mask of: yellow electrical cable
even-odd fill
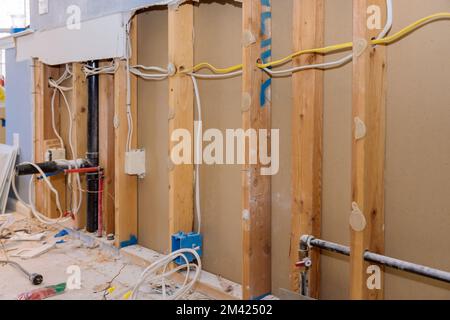
[[[413,32],[419,28],[431,22],[444,19],[450,19],[450,13],[443,12],[431,15],[420,19],[399,31],[393,35],[384,38],[370,41],[372,45],[388,45],[396,41]],[[348,42],[346,43],[339,44],[321,48],[309,49],[296,52],[284,58],[264,64],[257,64],[258,67],[262,69],[279,66],[287,63],[297,57],[306,54],[326,54],[339,51],[346,50],[353,48],[353,42]],[[182,73],[189,73],[196,72],[203,69],[208,69],[217,74],[225,74],[240,70],[243,68],[243,63],[226,68],[218,68],[206,62],[201,63],[196,65],[188,71]]]
[[[236,71],[241,70],[243,66],[242,64],[237,65],[227,68],[217,68],[214,66],[206,62],[205,62],[198,64],[192,68],[186,71],[185,71],[181,73],[188,74],[194,72],[196,72],[202,69],[208,69],[212,71],[217,74],[223,74],[230,73]]]
[[[387,45],[392,43],[411,33],[420,27],[430,22],[443,19],[450,19],[450,13],[437,13],[418,20],[394,34],[395,35],[390,36],[380,39],[371,41],[371,45]],[[258,64],[258,67],[262,69],[277,66],[284,64],[301,55],[313,53],[320,54],[325,54],[340,51],[346,49],[350,49],[354,46],[352,42],[347,42],[349,43],[340,44],[326,47],[322,48],[303,50],[295,53],[285,58],[279,60],[264,64]]]
[[[391,36],[386,37],[382,39],[372,41],[372,44],[377,45],[383,45],[381,44],[387,45],[392,43],[411,33],[416,30],[425,25],[431,22],[444,19],[450,19],[450,13],[445,12],[439,13],[428,16],[421,19],[415,22]]]

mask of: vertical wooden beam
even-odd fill
[[[194,220],[194,205],[193,201],[194,197],[193,178],[194,168],[192,164],[184,164],[171,167],[169,175],[169,230],[171,235],[181,231],[186,232],[192,231]],[[194,61],[193,54],[193,6],[191,3],[181,4],[178,8],[169,8],[168,18],[169,46],[169,62],[173,63],[178,69],[178,71],[182,71],[193,65]],[[184,129],[190,132],[193,138],[194,105],[193,86],[191,80],[188,76],[179,73],[169,79],[169,112],[171,116],[169,120],[169,140],[176,129]],[[169,141],[169,158],[172,148],[176,143]]]
[[[319,238],[321,234],[321,216],[322,176],[323,118],[323,97],[324,83],[323,70],[308,70],[295,73],[292,78],[293,88],[292,135],[292,207],[290,265],[290,275],[291,289],[298,292],[300,288],[299,271],[295,264],[299,259],[298,249],[301,236],[306,235],[312,235]],[[294,0],[293,15],[293,37],[294,51],[322,47],[324,43],[324,0]],[[309,273],[309,296],[319,299],[320,275],[320,250],[313,250],[311,255],[312,263]],[[324,58],[320,55],[304,55],[294,60],[294,66],[322,63]]]
[[[115,160],[114,153],[114,84],[114,76],[106,74],[101,74],[99,77],[99,128],[100,154],[100,165],[104,170],[105,177],[104,186],[103,209],[104,207],[104,226],[106,234],[114,234],[115,229],[114,218],[114,174],[115,176],[114,165]],[[104,66],[108,64],[107,62],[101,62],[100,66]]]
[[[51,110],[50,106],[53,90],[49,87],[48,82],[49,78],[56,79],[60,77],[60,71],[59,67],[51,67],[44,64],[35,58],[33,63],[34,69],[34,161],[37,163],[45,161],[46,144],[46,140],[50,140],[56,138],[52,128]],[[47,215],[52,216],[50,209],[50,202],[51,198],[48,190],[41,182],[35,182],[35,201],[36,209],[40,212]],[[59,105],[59,99],[55,99],[55,120],[57,129],[59,129],[60,120]]]
[[[75,155],[71,155],[73,159],[75,157],[79,159],[86,157],[87,147],[87,118],[88,100],[87,81],[84,73],[82,69],[84,64],[78,63],[74,63],[72,67],[73,75],[72,81],[73,81],[72,101],[73,119],[73,142]],[[82,230],[86,225],[86,196],[83,192],[82,197],[82,205],[77,217],[76,218],[75,227]],[[74,204],[79,201],[78,196],[79,198],[78,186],[74,178],[73,180],[72,185],[73,194],[72,197]],[[84,176],[80,176],[83,190],[85,181]]]
[[[367,270],[368,264],[364,262],[363,255],[366,250],[384,254],[384,175],[385,153],[385,119],[386,97],[386,47],[380,46],[375,48],[369,45],[364,49],[364,41],[368,41],[379,34],[381,30],[368,30],[368,6],[375,5],[380,7],[385,17],[385,0],[354,0],[353,4],[354,26],[354,50],[355,56],[353,64],[353,116],[354,122],[352,178],[352,191],[351,240],[351,282],[350,291],[352,299],[383,299],[383,290],[369,290],[367,286]]]
[[[248,163],[249,156],[255,149],[250,150],[249,143],[246,144],[247,164],[243,167],[242,183],[243,231],[243,299],[258,299],[271,292],[271,177],[261,175],[261,164],[259,160],[256,165]],[[244,41],[243,52],[243,74],[242,101],[243,107],[242,120],[244,130],[253,129],[271,129],[271,121],[270,80],[257,66],[258,61],[270,62],[271,16],[270,2],[265,0],[243,0],[243,37]],[[270,140],[268,144],[270,149]]]
[[[60,217],[61,213],[58,209],[56,203],[56,197],[54,193],[50,191],[50,190],[42,181],[38,183],[44,187],[43,192],[45,196],[44,199],[44,207],[43,211],[40,211],[50,218],[56,218]],[[66,203],[66,183],[64,175],[57,175],[49,178],[54,188],[58,191],[59,197],[60,202],[63,210]],[[43,150],[48,150],[54,148],[60,148],[60,141],[57,139],[51,139],[49,140],[44,140],[44,146]]]
[[[127,77],[126,62],[120,60],[118,70],[115,75],[114,83],[115,111],[115,194],[115,225],[116,245],[120,247],[127,245],[131,238],[137,237],[137,192],[138,184],[137,177],[125,174],[125,158],[127,137],[128,133],[127,116]],[[137,90],[137,78],[132,74],[131,81],[131,112],[133,116],[133,122],[134,132],[132,142],[132,148],[137,148]],[[134,53],[129,64],[133,65],[137,63],[137,17],[132,20],[130,33],[132,52]]]

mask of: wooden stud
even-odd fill
[[[44,208],[41,212],[50,218],[58,218],[61,216],[61,212],[58,209],[55,194],[46,186],[41,181],[39,184],[43,185],[44,199]],[[53,186],[58,192],[58,193],[62,211],[65,209],[66,199],[66,183],[64,175],[58,175],[49,178]],[[60,141],[57,139],[52,139],[48,140],[44,140],[44,150],[48,150],[54,148],[60,148]]]
[[[323,131],[323,98],[324,82],[323,71],[317,70],[308,70],[293,74],[292,149],[292,207],[290,265],[290,274],[291,290],[298,292],[300,288],[299,269],[295,266],[299,259],[298,249],[301,236],[312,235],[320,238],[321,232],[322,163]],[[323,47],[324,41],[324,0],[294,0],[293,14],[294,36],[294,50],[298,51],[311,48]],[[313,250],[311,254],[312,266],[309,271],[309,295],[314,298],[319,298],[320,276],[320,250]],[[304,55],[294,60],[294,66],[322,63],[324,58],[320,55]]]
[[[363,255],[366,250],[382,254],[384,253],[384,183],[386,107],[386,47],[380,46],[375,48],[369,45],[359,56],[356,55],[363,46],[359,45],[365,41],[369,42],[372,37],[376,37],[382,31],[377,29],[373,30],[368,30],[368,6],[376,5],[385,10],[385,0],[354,0],[353,4],[354,26],[354,50],[355,56],[353,64],[353,119],[355,120],[353,141],[352,190],[353,209],[352,216],[353,226],[351,230],[351,280],[350,293],[352,299],[383,299],[383,290],[369,290],[367,286],[367,268],[369,264],[364,262]]]
[[[192,164],[181,164],[173,167],[169,174],[169,228],[170,236],[181,231],[190,233],[193,229],[194,219],[194,190],[193,186],[194,180],[194,168]],[[180,72],[192,66],[194,62],[193,53],[193,6],[191,3],[181,4],[178,8],[169,8],[168,18],[169,46],[169,62],[174,64]],[[169,79],[169,107],[173,112],[173,116],[169,121],[169,140],[173,132],[178,129],[186,129],[194,138],[194,103],[193,86],[191,80],[188,76],[179,73]],[[169,156],[170,158],[172,148],[176,143],[169,141]]]
[[[72,110],[73,110],[73,141],[75,156],[78,159],[86,157],[87,147],[87,120],[88,98],[87,81],[84,73],[82,69],[84,64],[78,63],[74,63],[72,68],[73,72]],[[75,222],[76,228],[81,229],[85,228],[86,224],[86,196],[83,192],[82,197],[82,205]],[[73,202],[77,204],[79,195],[78,189],[78,185],[76,182],[75,175],[73,175],[72,190],[73,188]],[[82,189],[85,189],[85,179],[84,175],[81,175]]]
[[[106,74],[101,74],[99,77],[99,124],[100,158],[100,165],[104,170],[105,177],[103,202],[104,216],[104,227],[106,234],[114,234],[115,229],[114,218],[114,173],[115,175],[114,166],[115,159],[114,155],[114,76]],[[107,62],[101,62],[100,65],[104,66],[110,63]]]
[[[122,247],[127,244],[133,237],[137,237],[137,218],[138,214],[137,207],[138,198],[137,194],[138,184],[137,177],[125,174],[125,163],[126,145],[128,132],[127,117],[127,74],[125,61],[117,61],[119,67],[115,75],[114,81],[115,129],[115,223],[115,240],[117,246]],[[137,129],[137,79],[133,74],[131,77],[131,112],[133,116],[133,127]],[[137,18],[134,17],[131,24],[130,36],[131,40],[132,52],[137,53]],[[132,148],[137,148],[137,135],[135,129],[132,141]],[[130,64],[133,65],[137,63],[137,57],[135,53],[130,60]]]
[[[53,91],[48,84],[49,77],[56,79],[60,77],[60,71],[59,67],[55,67],[47,66],[37,59],[33,59],[34,73],[34,148],[34,162],[39,163],[45,161],[46,141],[56,138],[52,128],[52,120],[50,104]],[[38,211],[50,217],[56,216],[56,212],[51,213],[51,206],[52,198],[49,190],[41,182],[35,182],[35,206]],[[57,130],[59,130],[60,124],[59,99],[55,99],[55,122]]]
[[[242,178],[243,237],[243,299],[258,299],[271,292],[271,177],[261,175],[261,163],[254,165],[247,162],[243,169]],[[243,50],[243,81],[242,94],[249,104],[249,109],[242,113],[243,130],[254,129],[271,129],[270,79],[257,66],[257,62],[264,56],[266,61],[270,61],[271,15],[271,7],[265,5],[270,2],[255,0],[243,0],[243,35],[255,40],[244,43]],[[250,150],[247,142],[246,147],[247,160],[254,150]],[[270,150],[270,141],[267,142]],[[263,40],[265,44],[263,49]]]

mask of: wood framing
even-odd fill
[[[122,247],[131,244],[129,241],[137,238],[137,190],[138,184],[137,177],[125,174],[125,155],[127,151],[126,145],[129,127],[127,117],[127,74],[125,61],[117,61],[119,67],[115,75],[114,81],[115,129],[115,146],[114,148],[115,156],[115,240],[117,246]],[[137,129],[137,79],[133,74],[131,77],[131,110],[133,127]],[[137,18],[134,17],[131,24],[131,28],[130,32],[132,52],[137,53]],[[137,148],[137,135],[135,129],[131,143],[132,148]],[[130,64],[137,64],[137,55],[133,54],[130,60]]]
[[[352,191],[351,238],[351,280],[350,293],[352,299],[383,299],[383,290],[369,290],[367,286],[367,267],[370,265],[364,262],[363,255],[366,250],[381,254],[384,254],[384,178],[386,121],[385,117],[386,99],[386,47],[380,46],[375,48],[369,45],[365,47],[365,43],[380,33],[379,29],[368,30],[368,6],[375,5],[385,9],[385,0],[353,0],[354,27],[354,52],[355,56],[353,64],[353,115],[354,125],[353,136]],[[384,11],[382,16],[386,16]]]
[[[254,165],[249,162],[250,155],[258,151],[258,146],[250,146],[246,143],[247,164],[243,167],[242,180],[243,239],[243,298],[252,300],[261,298],[271,292],[271,179],[269,175],[261,175],[262,166],[258,159],[258,164]],[[271,112],[270,89],[271,80],[257,66],[257,62],[270,62],[271,36],[271,12],[270,1],[243,0],[243,75],[242,98],[242,124],[244,130],[253,129],[271,129]],[[270,140],[267,144],[270,150]]]
[[[170,170],[169,175],[169,236],[181,231],[190,233],[193,229],[194,219],[194,168],[192,164],[173,165],[171,159],[171,153],[172,147],[177,144],[171,140],[173,132],[178,129],[186,129],[194,138],[194,104],[193,87],[192,82],[189,76],[178,73],[176,76],[169,78],[169,163]],[[169,62],[174,64],[177,68],[180,73],[194,64],[193,52],[193,27],[194,11],[192,3],[187,3],[175,8],[169,8],[168,16],[169,50]]]
[[[60,77],[60,71],[59,67],[51,67],[44,64],[37,59],[33,59],[34,77],[34,138],[34,163],[40,163],[45,161],[46,144],[48,141],[56,138],[52,128],[51,99],[53,91],[48,84],[48,79],[52,78],[56,79]],[[49,190],[40,182],[35,182],[35,206],[38,211],[51,217],[56,216],[56,212],[51,213],[51,207],[52,197]],[[60,125],[59,106],[59,98],[55,100],[55,124],[58,130]]]
[[[312,235],[319,238],[321,234],[321,222],[323,135],[323,109],[324,81],[323,70],[308,70],[293,74],[292,78],[293,88],[292,141],[292,213],[291,226],[290,273],[291,289],[298,292],[300,287],[299,270],[295,263],[299,260],[298,250],[301,236],[306,235]],[[322,47],[324,43],[324,0],[294,0],[293,17],[293,43],[294,51]],[[309,295],[314,298],[319,298],[320,276],[320,250],[312,250],[311,254],[312,266],[309,271]],[[324,58],[320,55],[304,55],[294,60],[294,66],[322,63]]]
[[[104,170],[105,177],[104,186],[103,208],[104,224],[104,229],[107,234],[114,234],[115,229],[114,218],[115,220],[114,209],[114,199],[115,195],[114,184],[114,179],[115,173],[114,166],[115,162],[114,153],[114,96],[114,76],[107,74],[101,74],[99,77],[99,130],[100,152],[100,165]],[[104,66],[108,64],[108,62],[101,62],[100,65]]]
[[[72,66],[73,77],[72,106],[71,106],[73,114],[73,143],[75,155],[71,155],[71,159],[76,158],[80,159],[86,157],[87,147],[87,132],[88,100],[87,81],[84,73],[82,69],[84,64],[78,63],[74,63]],[[76,218],[75,227],[82,230],[86,225],[86,194],[82,192],[82,205]],[[78,203],[79,199],[78,185],[76,181],[76,177],[74,174],[72,181],[73,199],[74,203]],[[85,175],[80,175],[83,190],[85,183]]]

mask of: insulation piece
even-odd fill
[[[364,215],[356,202],[352,202],[352,212],[350,216],[350,225],[353,230],[357,232],[365,231],[363,230],[365,229],[367,224],[366,219]]]
[[[363,39],[359,39],[355,41],[354,53],[356,56],[357,57],[361,56],[367,48],[368,47],[368,43],[367,40]]]
[[[246,48],[247,47],[255,43],[256,43],[256,38],[251,31],[247,30],[245,30],[243,34],[243,44]]]
[[[355,139],[358,140],[363,139],[367,134],[367,128],[364,122],[358,117],[357,116],[354,120],[355,126]]]

